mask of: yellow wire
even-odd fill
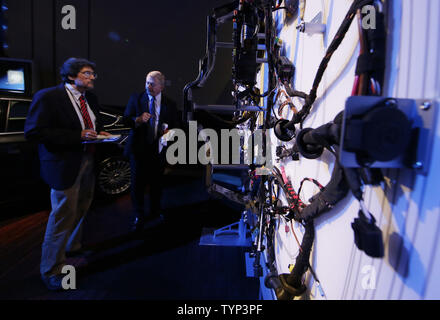
[[[306,0],[301,0],[300,3],[299,7],[300,9],[300,21],[304,21],[304,18],[306,6]]]

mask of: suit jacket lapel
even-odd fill
[[[166,108],[167,101],[163,94],[162,96],[160,110],[158,129],[158,137],[162,136],[163,132],[162,124],[165,122],[166,118],[167,106]]]
[[[95,117],[95,129],[98,133],[101,129],[101,125],[100,107],[98,101],[96,100],[96,96],[89,92],[86,92],[85,96],[86,96],[87,101]]]
[[[58,85],[58,89],[60,94],[60,98],[62,103],[60,103],[60,108],[63,108],[63,112],[67,114],[69,119],[71,120],[75,127],[81,129],[81,123],[76,112],[68,94],[64,85],[65,84]]]
[[[146,91],[144,91],[140,98],[139,107],[139,114],[137,115],[140,115],[145,112],[149,112],[148,101],[148,96]]]

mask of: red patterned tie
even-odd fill
[[[84,121],[85,129],[93,129],[94,127],[87,109],[87,105],[85,99],[83,95],[81,95],[79,99],[80,103],[81,111],[82,116]]]
[[[91,120],[90,116],[87,109],[87,105],[85,99],[83,95],[81,95],[79,99],[80,102],[81,112],[83,119],[85,127],[85,129],[94,129],[93,124]],[[86,146],[86,152],[89,153],[93,154],[95,151],[95,146],[92,144],[90,144]]]

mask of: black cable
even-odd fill
[[[276,8],[272,10],[273,12],[283,9],[287,10],[290,8],[286,7],[280,7]]]
[[[264,128],[269,127],[270,120],[273,107],[273,98],[274,92],[277,86],[274,78],[275,72],[275,66],[273,58],[273,43],[272,30],[273,26],[272,9],[272,5],[268,2],[265,7],[265,35],[266,37],[265,42],[267,55],[268,65],[268,76],[269,74],[268,85],[269,97],[267,98],[267,102],[266,117],[264,123]]]
[[[286,81],[284,81],[283,84],[286,90],[286,93],[291,97],[299,97],[305,99],[307,99],[307,94],[303,92],[292,89],[288,82]]]
[[[355,0],[348,11],[343,21],[331,43],[327,50],[326,54],[322,60],[315,76],[312,88],[307,96],[305,105],[303,107],[285,126],[287,128],[291,128],[297,123],[301,123],[301,128],[303,122],[310,112],[310,110],[317,97],[317,91],[322,79],[324,73],[332,56],[338,48],[345,36],[356,14],[357,10],[368,4],[374,2],[374,0]]]
[[[210,112],[206,111],[205,110],[205,114],[206,114],[217,121],[227,125],[230,126],[234,126],[243,123],[252,117],[252,113],[247,113],[246,115],[239,119],[234,121],[235,120],[230,121],[223,119],[220,117]]]
[[[304,225],[305,231],[301,244],[301,249],[296,259],[294,268],[290,274],[286,278],[286,282],[292,287],[300,292],[304,292],[306,288],[302,283],[302,277],[309,267],[310,263],[309,263],[311,251],[313,244],[315,236],[314,221],[313,223],[313,219]]]

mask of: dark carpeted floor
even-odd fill
[[[205,190],[202,174],[189,174],[182,173],[168,175],[163,201],[167,220],[162,224],[150,224],[142,234],[135,236],[129,232],[131,217],[131,208],[129,195],[125,195],[115,199],[97,199],[87,217],[84,232],[84,243],[91,253],[85,258],[71,258],[67,261],[76,266],[77,289],[60,292],[48,292],[39,278],[39,266],[42,241],[49,211],[43,211],[2,222],[0,226],[0,299],[99,299],[198,300],[239,300],[258,299],[259,287],[258,279],[246,278],[244,248],[234,247],[198,246],[202,227],[220,227],[238,221],[240,217],[240,211],[228,204],[219,200],[211,199]]]

